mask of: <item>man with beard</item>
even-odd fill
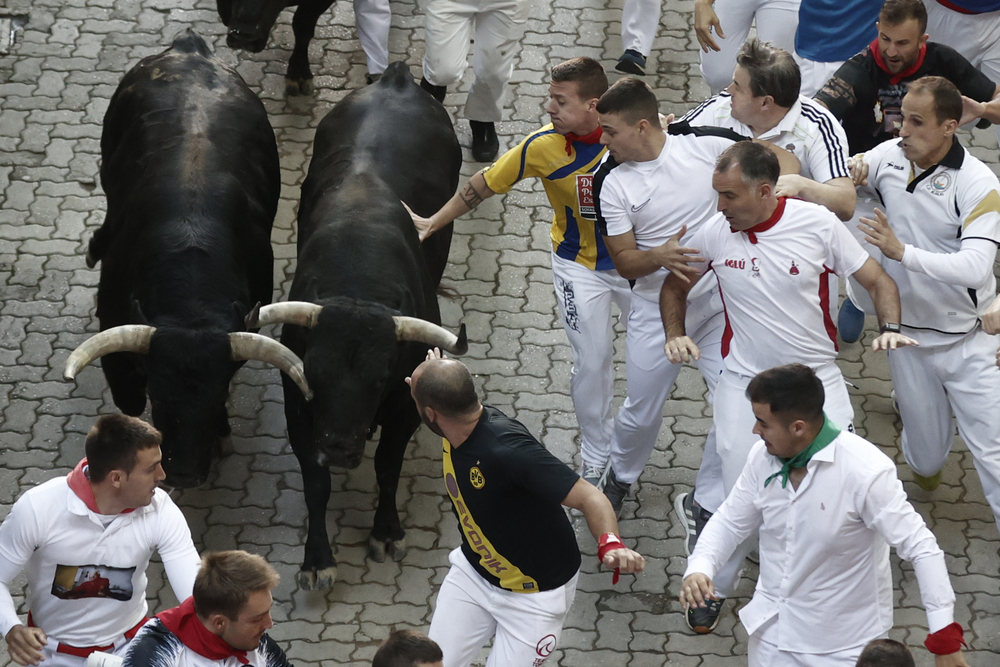
[[[598,544],[598,558],[608,568],[627,573],[641,572],[645,563],[641,555],[625,547],[617,533],[616,515],[606,497],[545,449],[524,426],[493,407],[481,405],[468,368],[458,360],[444,359],[434,348],[407,380],[422,421],[435,433],[443,437],[443,462],[445,483],[461,528],[462,544],[449,555],[451,567],[440,588],[428,635],[441,647],[445,667],[468,667],[491,636],[495,637],[488,665],[541,665],[557,645],[562,627],[574,599],[581,559],[574,532],[562,507],[567,506],[582,512]]]

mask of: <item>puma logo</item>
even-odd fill
[[[651,198],[637,206],[635,205],[630,206],[633,213],[638,212],[647,204],[651,201]]]

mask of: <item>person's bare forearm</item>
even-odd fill
[[[887,274],[883,273],[868,291],[873,301],[880,326],[889,323],[900,323],[901,311],[898,289],[894,281]]]
[[[446,226],[462,215],[474,209],[481,203],[495,194],[487,185],[481,170],[475,174],[442,208],[430,217],[432,233]]]
[[[686,299],[688,291],[688,286],[671,274],[663,283],[660,293],[660,314],[667,340],[686,335],[685,323],[686,311]]]
[[[798,195],[806,201],[821,205],[833,212],[843,221],[850,221],[854,214],[857,199],[856,190],[849,178],[833,179],[838,182],[821,183],[809,180]]]

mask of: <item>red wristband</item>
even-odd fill
[[[599,538],[598,543],[598,558],[603,563],[604,556],[608,553],[615,550],[626,548],[619,536],[613,533],[606,533]],[[617,584],[620,578],[620,572],[619,568],[615,568],[613,578],[613,585]]]
[[[936,655],[949,655],[957,652],[966,644],[963,638],[963,630],[961,625],[955,622],[936,632],[928,635],[924,643],[929,652]]]

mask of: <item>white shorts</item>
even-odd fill
[[[444,667],[468,667],[492,636],[493,645],[486,667],[536,667],[543,664],[558,644],[564,622],[574,600],[579,572],[563,586],[552,590],[535,593],[514,593],[494,586],[482,578],[470,564],[459,547],[448,554],[451,567],[440,588],[428,636],[440,645],[444,658]]]

